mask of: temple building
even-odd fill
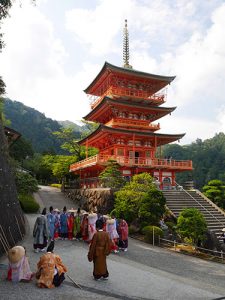
[[[123,55],[124,63],[123,67],[119,67],[106,62],[99,73],[91,83],[85,90],[87,94],[92,96],[94,100],[91,105],[91,111],[83,119],[99,123],[99,127],[88,136],[78,142],[79,144],[87,147],[95,147],[100,151],[97,155],[89,157],[70,166],[70,171],[80,176],[81,187],[88,188],[99,187],[98,175],[103,171],[106,166],[108,161],[112,159],[118,162],[122,174],[127,180],[135,174],[146,172],[150,173],[159,183],[162,189],[169,189],[176,185],[175,176],[177,172],[188,171],[192,170],[192,161],[180,161],[173,158],[160,158],[156,157],[157,149],[162,146],[180,140],[185,134],[168,134],[156,133],[160,128],[159,119],[173,112],[176,107],[167,107],[161,106],[165,103],[166,95],[165,89],[174,79],[175,77],[162,76],[144,72],[133,69],[129,62],[129,39],[127,25],[125,21],[124,36]]]

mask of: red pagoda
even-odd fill
[[[192,170],[192,161],[179,161],[172,159],[163,159],[155,157],[157,148],[164,145],[181,139],[185,134],[162,134],[157,132],[160,128],[160,124],[153,122],[174,111],[176,107],[165,107],[161,106],[165,101],[165,88],[176,78],[147,73],[135,70],[129,64],[129,40],[127,26],[127,22],[125,22],[124,35],[124,48],[123,53],[124,63],[123,67],[118,67],[106,62],[99,73],[89,86],[85,90],[86,93],[95,97],[91,105],[92,111],[83,118],[86,120],[96,122],[100,124],[98,128],[88,136],[81,140],[79,144],[87,147],[95,147],[100,151],[96,156],[89,157],[70,166],[70,171],[80,175],[81,187],[88,188],[95,188],[99,186],[98,176],[104,169],[110,159],[116,160],[120,166],[121,174],[127,178],[139,173],[148,172],[159,182],[162,189],[167,189],[176,185],[175,180],[175,172],[188,171]]]

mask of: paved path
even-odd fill
[[[67,266],[69,270],[68,274],[77,282],[82,286],[82,290],[76,289],[68,278],[64,281],[63,285],[55,289],[40,289],[36,287],[35,282],[14,284],[5,280],[6,273],[5,266],[8,263],[6,258],[0,259],[0,300],[9,299],[52,299],[120,299],[129,300],[134,299],[191,300],[199,299],[206,300],[225,299],[225,265],[205,261],[195,258],[175,253],[134,240],[130,238],[128,252],[115,255],[113,254],[108,257],[108,266],[110,277],[108,281],[94,281],[92,278],[92,263],[88,262],[87,257],[88,247],[85,243],[76,241],[56,241],[55,252],[60,255]],[[42,207],[51,205],[61,209],[65,204],[68,208],[76,206],[68,199],[64,198],[63,194],[56,189],[43,186],[36,196]],[[31,269],[35,271],[37,263],[41,254],[34,253],[32,247],[32,237],[29,231],[23,243],[26,248],[30,261]],[[30,226],[30,232],[32,232],[34,222],[37,216],[36,214],[27,215]]]

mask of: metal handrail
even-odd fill
[[[224,226],[224,222],[222,222],[215,216],[209,211],[197,200],[189,193],[183,188],[184,187],[180,185],[176,182],[175,181],[176,186],[177,186],[181,187],[181,191],[182,190],[187,194],[196,202],[202,207],[203,207],[203,209],[207,211],[211,216]]]

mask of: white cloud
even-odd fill
[[[224,81],[225,67],[225,40],[223,36],[225,25],[225,5],[222,0],[207,1],[195,0],[186,1],[146,0],[103,0],[95,1],[96,5],[92,4],[92,8],[85,8],[88,4],[77,6],[74,0],[74,9],[66,12],[61,12],[61,18],[57,18],[57,24],[61,31],[60,36],[56,29],[56,24],[52,17],[54,11],[49,12],[43,10],[44,5],[49,3],[49,0],[39,0],[42,6],[23,3],[22,9],[14,4],[10,17],[4,24],[6,47],[0,58],[1,72],[7,85],[8,97],[20,101],[43,112],[51,118],[60,120],[67,119],[72,121],[79,120],[90,111],[89,102],[83,91],[95,77],[101,68],[105,60],[122,66],[122,32],[124,24],[124,19],[128,19],[128,27],[130,35],[130,64],[136,69],[152,73],[177,77],[168,89],[168,100],[165,106],[179,106],[171,117],[159,120],[161,124],[162,132],[176,133],[187,132],[184,141],[190,141],[200,138],[204,139],[225,128],[225,112],[223,108],[225,89]],[[65,47],[69,44],[75,45],[73,49]],[[55,0],[56,5],[62,5],[60,0]],[[73,42],[67,42],[70,37],[74,38]]]

